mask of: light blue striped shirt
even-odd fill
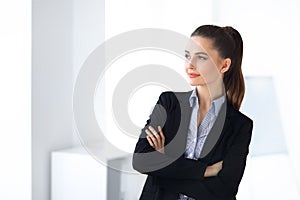
[[[225,95],[222,96],[213,100],[209,109],[206,115],[203,119],[199,127],[197,126],[198,122],[197,115],[199,107],[198,100],[197,91],[197,87],[195,87],[189,99],[190,105],[192,109],[190,122],[188,131],[186,148],[185,155],[186,158],[192,159],[196,160],[199,159],[201,152],[202,149],[207,136],[213,125],[224,102],[225,102]],[[188,197],[180,193],[179,198],[181,200],[193,200],[193,198]]]

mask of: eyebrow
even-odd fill
[[[203,54],[204,55],[208,56],[208,54],[204,52],[196,52],[195,55]],[[186,53],[191,53],[189,51],[185,50]]]

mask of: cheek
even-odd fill
[[[187,62],[185,62],[184,67],[184,68],[187,73],[188,69],[188,65]]]
[[[198,71],[199,71],[201,75],[202,73],[202,76],[207,77],[214,76],[218,74],[218,70],[216,66],[215,64],[214,66],[214,64],[210,62],[202,65],[198,65],[197,70]]]

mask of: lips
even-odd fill
[[[191,78],[195,78],[201,75],[198,74],[190,73],[187,75]]]

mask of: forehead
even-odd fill
[[[209,54],[214,52],[211,51],[215,51],[213,47],[213,41],[211,39],[202,37],[200,36],[192,36],[189,40],[186,46],[186,50],[190,52],[191,53],[201,52],[205,52]]]

